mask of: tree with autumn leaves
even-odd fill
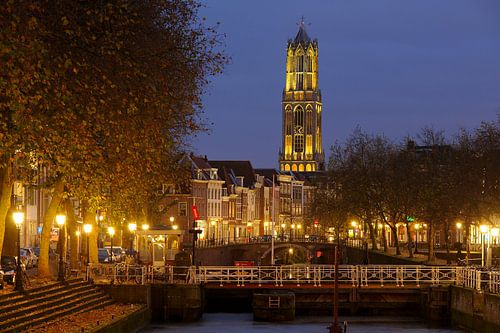
[[[217,50],[221,37],[213,28],[207,27],[198,15],[199,2],[189,0],[88,2],[66,0],[22,1],[10,0],[0,10],[0,92],[0,137],[0,182],[0,250],[11,204],[13,180],[39,184],[52,196],[43,220],[38,274],[49,275],[48,252],[50,231],[57,212],[68,212],[70,229],[72,220],[67,199],[74,198],[80,199],[84,221],[94,224],[91,246],[91,261],[97,261],[97,229],[94,213],[100,208],[114,213],[116,218],[130,217],[147,219],[151,213],[159,185],[178,181],[180,174],[176,168],[177,155],[185,148],[190,135],[204,129],[200,113],[201,104],[200,97],[210,77],[221,71],[227,59]],[[35,170],[46,170],[42,177]]]

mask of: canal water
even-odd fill
[[[299,317],[294,322],[280,323],[270,323],[254,322],[252,313],[209,313],[204,315],[201,321],[193,323],[171,323],[151,324],[138,332],[143,333],[243,333],[251,332],[262,333],[328,333],[327,327],[328,327],[332,318],[326,317]],[[339,319],[348,321],[347,333],[396,333],[400,332],[411,333],[453,333],[466,332],[460,330],[448,328],[438,328],[428,327],[425,322],[420,321],[416,318],[396,317],[342,317]]]

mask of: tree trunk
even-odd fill
[[[84,220],[84,224],[92,224],[92,230],[88,236],[88,245],[89,253],[89,263],[98,263],[98,236],[99,232],[98,225],[96,222],[95,212],[89,208],[85,210]]]
[[[44,216],[43,220],[43,224],[40,243],[40,255],[38,263],[38,272],[39,276],[46,277],[50,276],[49,257],[50,236],[53,223],[63,196],[64,192],[64,181],[60,176],[55,183],[54,188],[51,199]]]
[[[390,225],[390,228],[393,234],[393,237],[396,251],[396,255],[401,255],[401,252],[399,247],[399,243],[397,231],[397,227],[394,225],[395,226]]]
[[[366,223],[368,226],[370,238],[372,245],[372,250],[378,250],[378,246],[376,240],[376,229],[372,223],[371,219],[367,219],[367,221]]]
[[[382,223],[382,230],[381,230],[383,246],[385,254],[386,253],[388,252],[388,247],[387,238],[386,234],[385,223]]]
[[[434,253],[434,239],[433,226],[433,222],[431,221],[429,221],[427,233],[428,247],[428,261],[430,262],[434,261],[435,256]]]
[[[451,264],[450,251],[450,225],[448,221],[446,221],[445,228],[445,237],[446,255],[447,259],[446,257],[447,264]]]
[[[67,218],[67,222],[69,238],[70,256],[70,263],[72,268],[79,268],[79,250],[82,251],[79,245],[81,236],[82,238],[82,234],[78,227],[76,217],[74,211],[73,206],[70,199],[65,199],[65,207]],[[77,236],[77,231],[80,233]]]
[[[466,265],[470,264],[469,263],[470,253],[470,229],[471,223],[470,219],[466,218],[465,219],[465,227],[464,225],[465,230],[465,234],[466,250]]]
[[[413,258],[413,245],[414,243],[411,237],[410,229],[409,224],[407,221],[405,224],[407,235],[407,242],[408,246],[409,258]]]
[[[6,229],[6,223],[7,219],[11,206],[11,201],[13,185],[12,168],[11,163],[6,163],[8,164],[0,168],[0,257],[2,253],[3,246]]]

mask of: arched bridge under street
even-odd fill
[[[272,246],[270,241],[256,241],[243,243],[215,244],[208,242],[197,244],[196,253],[196,261],[199,265],[208,266],[218,266],[233,265],[238,262],[248,262],[257,265],[271,265]],[[330,242],[313,241],[302,239],[287,241],[275,241],[274,248],[275,263],[280,264],[291,264],[304,263],[325,264],[333,262],[334,244]]]

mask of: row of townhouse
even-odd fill
[[[199,240],[218,242],[243,242],[253,238],[272,235],[289,238],[303,236],[309,233],[313,224],[311,211],[312,195],[314,188],[302,174],[278,171],[274,169],[254,169],[249,161],[213,161],[203,157],[185,154],[179,162],[191,171],[190,185],[183,188],[167,184],[163,187],[166,193],[163,205],[170,208],[161,222],[166,225],[171,224],[184,231],[197,227],[200,231]],[[193,205],[197,208],[199,216],[195,221],[193,214]],[[189,237],[184,237],[184,243],[188,242]]]

